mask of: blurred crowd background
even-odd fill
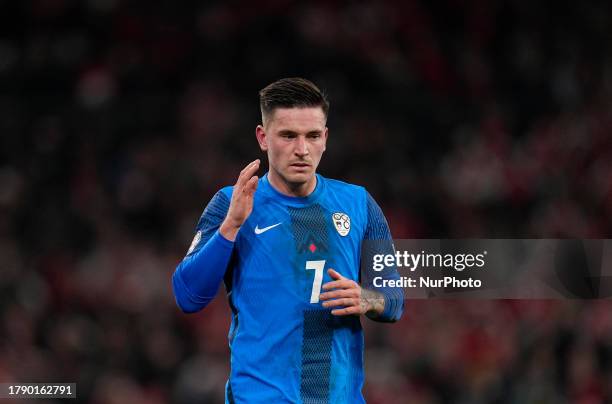
[[[607,1],[524,1],[480,0],[345,2],[271,0],[254,2],[71,0],[0,1],[0,382],[78,382],[78,403],[221,403],[229,366],[227,333],[230,317],[223,292],[204,312],[185,316],[175,306],[169,278],[190,244],[199,214],[218,188],[232,183],[245,163],[262,156],[255,139],[259,89],[278,78],[304,75],[326,91],[331,101],[328,150],[320,168],[321,174],[366,186],[383,208],[395,238],[610,238],[612,229],[612,4]],[[365,395],[370,403],[612,403],[612,305],[607,301],[418,301],[407,301],[403,320],[391,326],[366,322],[367,359]]]

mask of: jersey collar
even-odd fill
[[[268,171],[260,180],[259,188],[265,193],[277,200],[281,200],[289,205],[296,206],[303,206],[312,204],[320,197],[325,187],[324,179],[320,174],[315,174],[316,178],[316,185],[314,190],[308,195],[304,197],[297,197],[285,195],[274,188],[268,179]]]

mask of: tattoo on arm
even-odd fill
[[[381,293],[370,290],[363,288],[361,292],[361,300],[360,304],[363,312],[365,312],[367,316],[371,318],[375,318],[382,314],[384,310],[385,306],[385,301],[383,296]]]

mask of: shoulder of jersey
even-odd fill
[[[232,195],[234,186],[232,185],[228,186],[225,186],[218,191],[222,193],[231,200]],[[256,189],[256,194],[259,194],[259,186],[257,190]],[[261,185],[262,178],[259,179],[259,184]]]
[[[323,177],[326,182],[327,186],[334,191],[350,192],[354,192],[358,193],[365,192],[365,187],[357,185],[338,180],[329,178]]]
[[[227,197],[231,200],[233,190],[233,186],[225,186],[218,191],[222,193]]]

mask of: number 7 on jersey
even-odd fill
[[[306,261],[306,270],[313,269],[316,271],[314,276],[312,290],[311,294],[310,303],[319,303],[319,298],[323,275],[324,266],[326,261],[324,260],[312,260],[310,261]]]

